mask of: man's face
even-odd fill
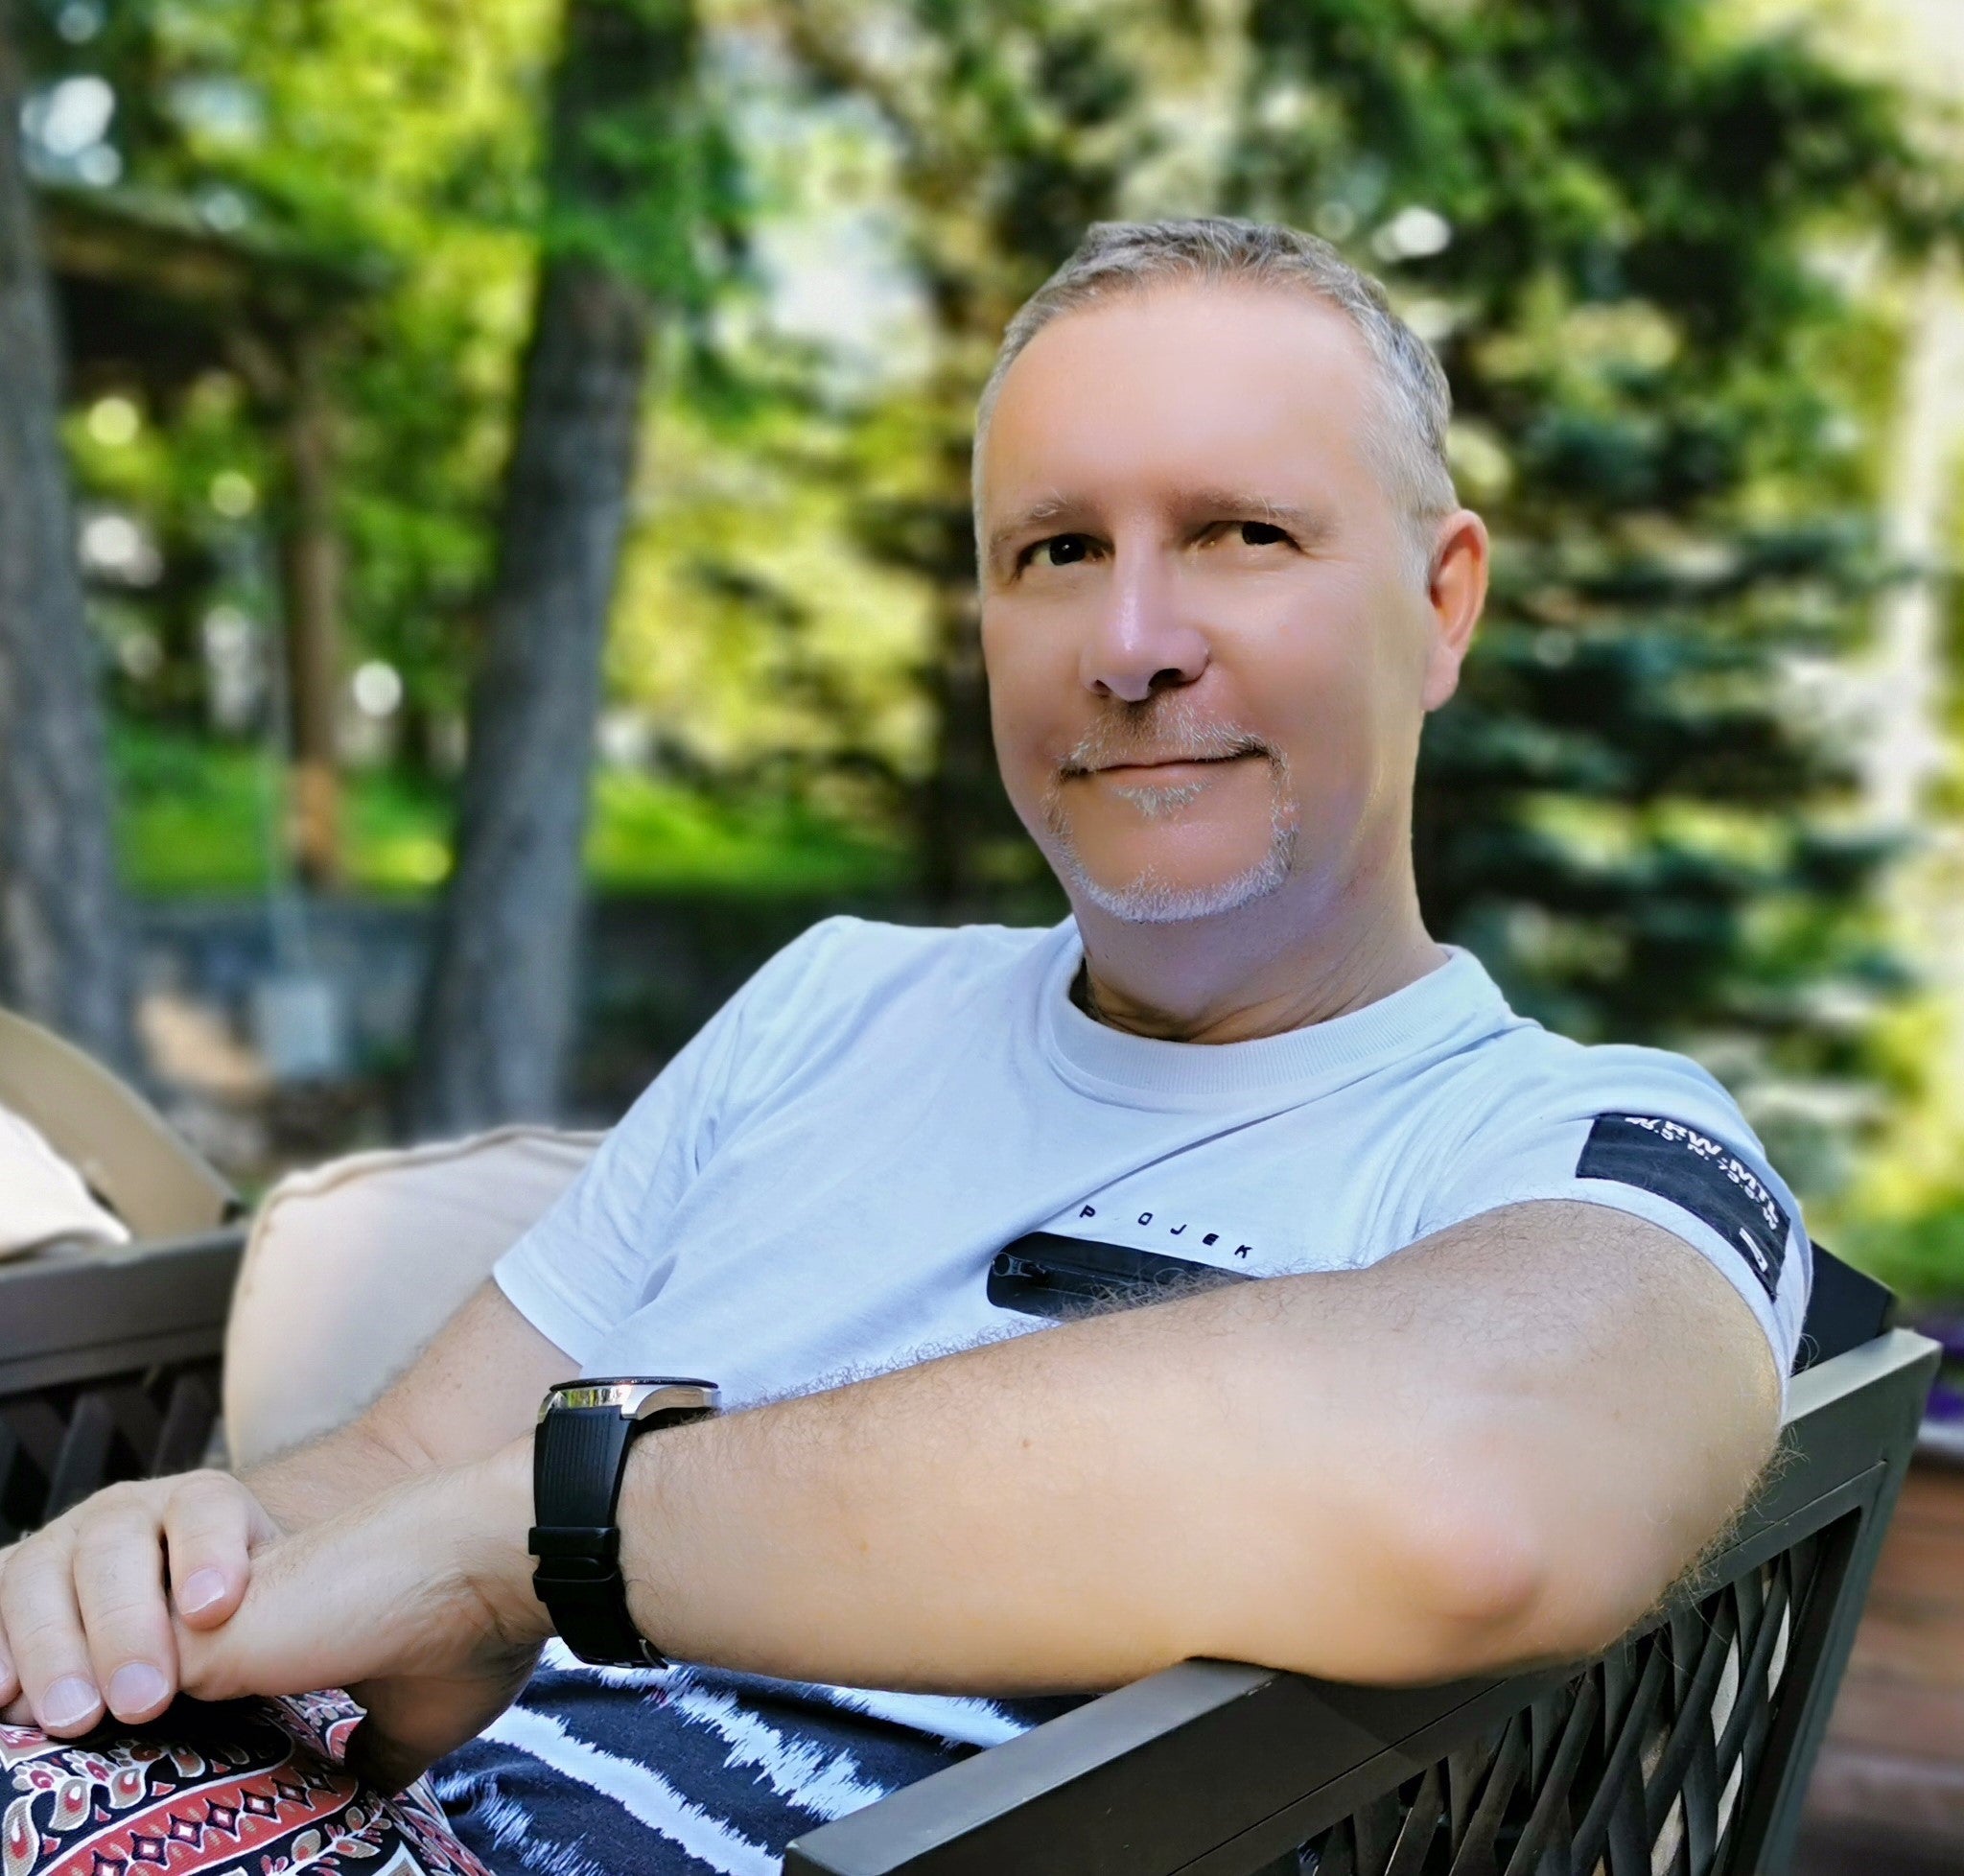
[[[1387,861],[1408,835],[1411,780],[1423,711],[1442,699],[1436,614],[1413,569],[1408,525],[1365,449],[1376,385],[1372,361],[1344,316],[1297,292],[1178,284],[1066,315],[1040,330],[1004,376],[987,435],[983,467],[982,630],[997,757],[1012,804],[1074,897],[1125,919],[1165,922],[1222,912],[1299,880],[1337,891]]]

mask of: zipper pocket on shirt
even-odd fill
[[[1040,1231],[1021,1236],[997,1254],[989,1271],[987,1294],[992,1304],[1019,1313],[1061,1319],[1115,1301],[1147,1302],[1176,1292],[1253,1279],[1253,1274],[1175,1257],[1159,1253]]]

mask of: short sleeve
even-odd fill
[[[1669,1231],[1703,1254],[1747,1303],[1768,1338],[1785,1385],[1796,1356],[1812,1281],[1812,1250],[1797,1203],[1732,1098],[1711,1075],[1687,1058],[1665,1051],[1626,1046],[1586,1047],[1541,1036],[1548,1054],[1526,1072],[1493,1077],[1494,1099],[1474,1099],[1475,1124],[1446,1159],[1425,1199],[1421,1235],[1503,1206],[1537,1200],[1581,1201],[1629,1212]]]
[[[492,1278],[521,1314],[573,1360],[582,1364],[606,1334],[658,1292],[674,1260],[663,1221],[706,1162],[736,1107],[756,1090],[746,1069],[760,1053],[782,1053],[787,1014],[795,1008],[799,989],[845,921],[830,920],[815,926],[766,962],[664,1068],[604,1139],[587,1165],[552,1205],[493,1266]]]

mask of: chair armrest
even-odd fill
[[[234,1227],[162,1244],[129,1247],[71,1244],[50,1247],[26,1259],[0,1265],[0,1545],[46,1521],[105,1483],[187,1469],[203,1462],[211,1445],[219,1401],[219,1368],[224,1320],[243,1246],[244,1228]]]
[[[1090,1702],[801,1838],[788,1847],[783,1876],[1228,1876],[1296,1867],[1295,1846],[1320,1839],[1320,1866],[1368,1876],[1463,1867],[1527,1876],[1550,1846],[1570,1853],[1556,1867],[1588,1869],[1616,1839],[1616,1867],[1649,1867],[1650,1845],[1676,1820],[1697,1850],[1723,1848],[1737,1869],[1774,1864],[1792,1820],[1938,1358],[1934,1344],[1900,1329],[1811,1370],[1792,1384],[1784,1460],[1721,1553],[1665,1611],[1594,1664],[1427,1688],[1349,1687],[1218,1660],[1184,1662]]]
[[[244,1226],[230,1226],[162,1243],[109,1247],[93,1244],[61,1244],[0,1265],[0,1398],[170,1360],[217,1355],[245,1239]]]

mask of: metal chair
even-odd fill
[[[1782,1465],[1698,1580],[1596,1662],[1418,1690],[1343,1686],[1225,1661],[1191,1660],[1105,1696],[801,1838],[788,1849],[784,1876],[1740,1876],[1780,1869],[1939,1354],[1934,1343],[1891,1326],[1888,1293],[1819,1252],[1803,1364],[1792,1384]],[[220,1181],[179,1179],[185,1208],[143,1214],[161,1240],[120,1252],[57,1252],[0,1268],[0,1543],[114,1479],[156,1475],[198,1463],[212,1434],[224,1317],[242,1242]],[[0,1088],[71,1154],[81,1126],[90,1178],[105,1197],[145,1189],[154,1159],[153,1115],[129,1121],[112,1078],[62,1080],[56,1125],[18,1065],[19,1024],[0,1024]]]
[[[134,1234],[130,1246],[55,1245],[0,1265],[0,1543],[6,1543],[113,1480],[186,1470],[205,1457],[217,1417],[220,1337],[244,1240],[239,1203],[226,1183],[180,1139],[148,1102],[83,1053],[19,1017],[0,1010],[0,1102],[33,1122]]]
[[[1813,1760],[1936,1364],[1934,1344],[1894,1328],[1812,1365],[1793,1380],[1783,1466],[1697,1583],[1596,1662],[1430,1689],[1340,1686],[1223,1661],[1189,1661],[1116,1691],[797,1840],[784,1860],[785,1876],[1743,1876],[1785,1866]]]

